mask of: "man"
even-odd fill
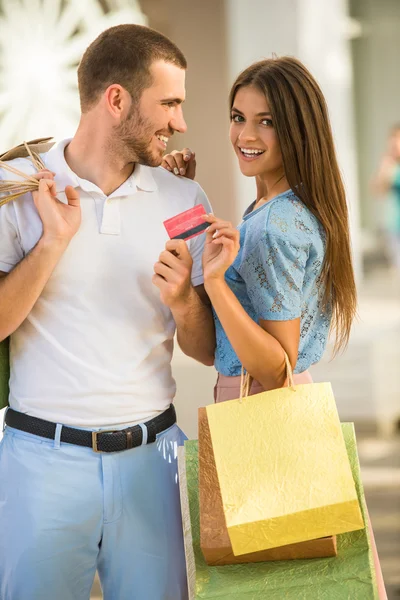
[[[147,27],[124,25],[105,30],[86,50],[78,70],[82,116],[74,139],[60,142],[41,157],[50,173],[46,173],[34,198],[29,194],[0,208],[0,340],[11,335],[10,407],[6,416],[6,429],[0,452],[0,600],[88,600],[96,568],[99,572],[105,600],[179,600],[187,597],[175,449],[184,441],[171,406],[175,391],[170,365],[175,327],[182,351],[207,365],[213,362],[212,325],[211,308],[203,301],[201,259],[204,243],[201,236],[188,241],[168,241],[162,221],[201,202],[208,212],[209,204],[201,188],[190,180],[177,178],[159,166],[169,137],[187,129],[182,113],[186,60],[178,48],[168,39]],[[28,159],[16,159],[10,164],[30,174],[35,170]]]

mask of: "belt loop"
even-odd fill
[[[56,426],[54,441],[54,449],[60,449],[61,441],[62,424],[57,423]]]
[[[139,423],[139,425],[142,430],[142,444],[140,445],[146,445],[148,440],[148,431],[147,427],[145,423]]]
[[[2,428],[2,432],[4,433],[6,426],[6,415],[9,408],[9,406],[7,406],[5,411],[4,414],[3,424]]]

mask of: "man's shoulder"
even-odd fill
[[[37,172],[37,170],[33,164],[30,158],[25,158],[19,157],[11,160],[3,161],[5,165],[9,166],[14,170],[19,171],[27,175],[31,175]],[[15,181],[23,180],[25,178],[21,175],[19,175],[15,172],[7,169],[6,166],[0,164],[0,178],[8,180]]]
[[[187,178],[179,176],[177,176],[160,166],[161,167],[146,167],[151,169],[151,173],[160,191],[167,190],[172,190],[175,192],[185,194],[196,195],[202,188],[197,182]]]

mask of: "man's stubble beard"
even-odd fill
[[[140,113],[137,106],[132,106],[125,120],[116,127],[114,131],[112,143],[113,153],[118,155],[128,163],[138,163],[146,166],[155,167],[160,166],[162,159],[162,155],[157,156],[151,149],[151,145],[154,134],[154,127],[149,120],[144,118]]]

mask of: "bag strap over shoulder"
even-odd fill
[[[17,158],[25,158],[29,157],[27,146],[29,147],[31,151],[35,154],[40,154],[48,151],[54,146],[55,142],[54,138],[50,137],[43,138],[39,138],[26,142],[24,142],[8,150],[0,155],[0,160],[4,161],[8,161]]]
[[[0,155],[0,167],[18,177],[18,179],[10,180],[0,179],[0,207],[18,198],[22,195],[37,190],[39,186],[38,179],[19,170],[9,162],[16,158],[30,158],[37,172],[45,169],[45,165],[40,155],[46,152],[55,145],[53,138],[39,138],[28,142],[24,142],[17,146]]]

